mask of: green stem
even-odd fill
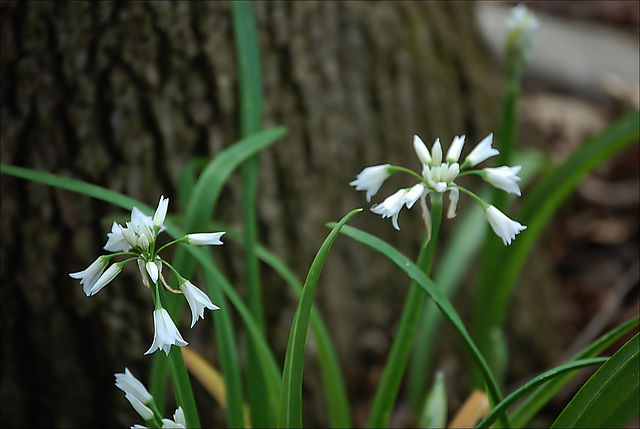
[[[369,427],[387,427],[408,359],[423,305],[426,296],[421,287],[412,281],[398,330],[393,343],[389,358],[374,400],[369,421]],[[432,235],[427,245],[422,247],[419,255],[417,264],[426,275],[430,273],[438,237],[442,215],[442,198],[432,198],[431,216],[432,226]],[[427,232],[423,242],[429,240]]]
[[[491,356],[492,344],[491,333],[502,327],[495,323],[494,313],[502,310],[496,307],[495,296],[496,292],[494,279],[504,258],[504,254],[506,250],[501,242],[489,232],[481,257],[479,286],[476,300],[474,320],[474,335],[481,353],[487,357],[499,384],[503,383],[504,379],[500,375],[505,373],[505,368],[501,367],[497,359]],[[500,153],[498,159],[499,165],[510,165],[517,136],[517,107],[520,94],[520,82],[518,77],[508,79],[503,106],[501,127],[497,137]],[[508,194],[496,188],[492,188],[489,200],[495,207],[506,213],[507,209]],[[472,383],[478,385],[481,381],[477,369],[472,372]],[[491,228],[487,224],[486,229]]]
[[[237,52],[240,84],[240,135],[246,137],[260,130],[262,121],[262,84],[257,32],[252,2],[232,2],[233,26]],[[244,249],[246,297],[247,304],[260,330],[264,333],[264,315],[260,284],[259,263],[256,253],[257,241],[257,226],[256,199],[259,161],[258,155],[254,155],[243,164],[242,169],[243,198],[242,202],[243,224],[245,235],[245,244]],[[255,345],[250,340],[247,345],[247,394],[250,406],[252,424],[257,427],[272,426],[276,418],[264,397],[268,394],[265,376],[260,365]]]
[[[172,345],[168,356],[169,360],[169,366],[171,371],[174,390],[177,404],[182,407],[188,428],[200,428],[201,426],[195,400],[186,367],[183,359],[182,350],[178,347]]]

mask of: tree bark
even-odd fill
[[[439,136],[445,143],[463,132],[472,143],[495,129],[499,100],[491,67],[476,30],[472,4],[437,2],[317,2],[256,2],[264,91],[264,127],[286,125],[288,136],[260,154],[259,227],[261,241],[287,262],[303,280],[314,256],[329,230],[325,225],[357,207],[366,208],[351,224],[380,235],[411,257],[417,255],[424,226],[417,210],[402,212],[400,233],[368,210],[370,204],[348,184],[363,167],[387,162],[416,168],[411,139],[417,133],[428,143]],[[229,3],[217,2],[2,2],[1,161],[92,182],[155,206],[161,194],[170,198],[170,214],[182,211],[175,193],[180,170],[195,156],[212,157],[239,139],[238,79]],[[111,427],[141,423],[114,383],[113,374],[128,367],[146,383],[151,358],[142,355],[152,341],[152,302],[133,266],[97,295],[88,299],[68,273],[82,270],[100,255],[113,219],[123,221],[127,214],[100,201],[6,176],[2,177],[1,295],[2,299],[2,426]],[[399,316],[409,282],[392,265],[361,246],[341,236],[331,252],[322,275],[317,298],[343,364],[357,424],[362,425]],[[280,278],[264,266],[262,280],[270,340],[278,357],[283,355],[296,300]],[[310,340],[305,380],[305,424],[323,426],[327,422]],[[213,216],[235,228],[240,224],[242,191],[239,176],[232,177]],[[214,363],[216,354],[211,339],[213,313],[192,330],[182,329],[187,341]],[[243,290],[241,247],[227,242],[218,254],[234,285]],[[224,424],[224,415],[195,382],[199,401],[204,425]],[[374,200],[378,201],[405,183],[393,177]]]

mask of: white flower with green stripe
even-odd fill
[[[485,202],[472,192],[456,183],[457,178],[474,173],[498,189],[521,196],[521,192],[517,183],[521,179],[517,176],[522,166],[474,169],[475,166],[500,153],[492,146],[493,134],[489,134],[469,153],[460,165],[459,161],[465,141],[465,136],[455,136],[445,156],[440,140],[436,139],[430,151],[419,136],[415,135],[413,141],[414,150],[421,164],[421,174],[403,167],[385,164],[368,167],[362,170],[350,184],[360,191],[365,191],[368,203],[375,196],[385,182],[393,173],[402,172],[409,174],[420,181],[411,187],[400,189],[380,203],[372,206],[371,210],[385,218],[391,218],[393,227],[399,231],[398,217],[403,206],[409,209],[420,200],[427,231],[431,232],[431,222],[427,200],[435,197],[440,199],[448,193],[449,203],[446,217],[451,218],[456,216],[459,197],[461,191],[471,196],[483,206],[489,222],[494,231],[507,246],[526,227],[510,219],[493,206]]]
[[[151,290],[155,308],[153,316],[155,330],[153,343],[147,354],[160,349],[168,355],[171,345],[182,346],[187,345],[168,313],[164,308],[163,289],[183,295],[191,308],[192,316],[192,327],[199,318],[204,318],[204,309],[214,310],[218,309],[204,292],[180,275],[173,266],[160,257],[160,252],[169,246],[178,243],[193,245],[222,245],[221,237],[225,232],[190,234],[161,246],[158,245],[158,236],[166,229],[164,223],[167,215],[169,199],[161,196],[156,210],[153,216],[146,215],[136,207],[132,209],[130,221],[123,226],[114,222],[109,233],[104,249],[114,253],[100,256],[85,270],[69,274],[72,278],[79,279],[85,294],[92,297],[117,277],[127,263],[136,261],[142,280],[142,284]],[[171,287],[163,274],[163,266],[169,267],[177,282],[177,288]],[[116,257],[125,257],[125,260],[114,262],[109,266],[110,261]],[[164,289],[158,286],[164,285]]]

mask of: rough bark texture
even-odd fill
[[[356,207],[368,207],[363,195],[347,185],[364,166],[387,162],[416,167],[411,141],[414,132],[431,142],[438,136],[445,142],[463,132],[472,143],[495,129],[499,100],[483,48],[477,36],[471,4],[427,2],[256,2],[265,102],[264,126],[286,125],[288,136],[260,154],[259,221],[261,241],[289,264],[303,280],[314,255],[329,230],[324,226]],[[229,4],[222,2],[2,2],[2,103],[1,108],[2,162],[41,170],[98,184],[154,205],[161,194],[171,198],[170,212],[180,213],[175,184],[183,165],[195,156],[213,156],[238,139],[238,83]],[[120,210],[86,197],[2,176],[2,355],[2,426],[127,426],[140,421],[113,384],[113,374],[127,366],[146,382],[150,357],[142,355],[152,340],[151,300],[133,266],[95,297],[87,298],[68,273],[84,269],[100,254],[113,216],[127,216]],[[345,370],[354,405],[368,403],[392,338],[409,282],[387,262],[345,238],[338,239],[322,274],[317,303],[325,316]],[[270,337],[278,356],[282,356],[296,302],[280,278],[264,267],[263,286]],[[400,233],[367,210],[351,223],[375,232],[409,255],[416,255],[423,231],[419,212],[403,212]],[[309,401],[304,424],[323,425],[326,419],[310,340],[304,396]],[[241,186],[235,175],[218,204],[215,219],[239,226]],[[183,328],[184,337],[213,362],[216,352],[210,340],[212,314],[192,330]],[[242,291],[241,248],[230,242],[218,251],[234,284]],[[223,414],[195,383],[203,415],[204,424],[224,423]],[[389,184],[382,189],[383,197],[395,189]]]

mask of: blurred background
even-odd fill
[[[500,61],[506,16],[516,3],[426,2],[256,2],[265,104],[263,127],[286,125],[289,135],[260,154],[259,238],[303,279],[328,230],[325,225],[359,206],[366,209],[350,223],[385,239],[413,259],[418,253],[424,227],[418,211],[402,211],[399,232],[368,210],[370,204],[348,184],[363,167],[387,162],[417,169],[411,142],[414,133],[430,144],[438,136],[446,147],[455,135],[467,134],[466,154],[477,141],[498,129],[504,79]],[[170,198],[169,216],[182,212],[175,190],[181,169],[195,156],[212,157],[239,139],[238,79],[229,2],[1,2],[1,163],[23,166],[98,184],[155,206],[161,194]],[[113,219],[126,220],[128,213],[88,197],[1,175],[1,423],[3,427],[128,427],[141,421],[114,384],[113,374],[127,367],[144,382],[152,359],[144,355],[153,337],[152,302],[133,265],[98,295],[88,299],[68,273],[83,270],[101,253]],[[588,176],[550,223],[518,281],[506,327],[510,353],[508,389],[560,362],[606,330],[638,314],[639,158],[637,143]],[[540,22],[520,104],[518,148],[536,147],[556,161],[562,160],[586,139],[638,105],[639,2],[528,2]],[[410,282],[389,262],[343,236],[331,250],[319,285],[316,304],[324,316],[344,370],[356,426],[365,425]],[[279,360],[283,358],[296,300],[284,282],[266,266],[261,267],[269,339]],[[452,330],[445,327],[437,345],[436,367],[445,372],[451,416],[468,396],[468,360]],[[327,418],[311,339],[305,369],[305,426],[324,427]],[[194,349],[216,364],[216,351],[212,339],[215,312],[190,330],[186,313],[181,332]],[[223,193],[214,217],[233,228],[240,228],[241,182],[235,174]],[[242,248],[229,241],[216,250],[216,260],[239,291],[243,291]],[[224,426],[224,412],[197,382],[193,382],[204,425]],[[476,275],[472,265],[453,303],[469,323]],[[585,373],[544,410],[552,419],[589,374]],[[413,426],[402,391],[391,424]],[[393,177],[374,202],[408,183]],[[444,222],[443,242],[456,226],[456,219]],[[474,202],[463,198],[458,209],[463,212]],[[244,350],[244,333],[239,331],[239,350]]]

